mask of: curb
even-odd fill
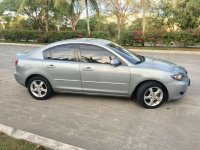
[[[27,46],[40,47],[46,45],[44,44],[29,44],[15,43],[0,43],[0,45],[5,45],[18,46]]]
[[[132,49],[128,49],[135,52],[143,52],[152,53],[156,53],[171,54],[191,54],[200,55],[200,51],[179,51],[175,50],[177,51],[167,50],[148,50]],[[44,44],[29,44],[13,43],[0,43],[0,45],[5,45],[20,46],[25,46],[40,47],[46,45]]]
[[[179,51],[165,50],[146,50],[132,49],[128,49],[135,52],[142,52],[146,53],[144,52],[151,53],[156,53],[171,54],[191,54],[200,55],[200,51]]]
[[[16,139],[28,141],[35,144],[38,144],[47,148],[58,150],[86,150],[84,149],[70,145],[56,141],[56,140],[49,139],[38,135],[35,135],[35,134],[20,130],[16,129],[13,128],[8,126],[2,125],[0,123],[0,132],[4,132],[3,133]]]

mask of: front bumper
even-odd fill
[[[22,76],[21,77],[19,73],[15,72],[14,71],[14,76],[17,82],[22,85],[25,86],[25,81],[23,77]]]
[[[175,80],[167,85],[169,100],[169,101],[171,100],[175,100],[180,99],[185,96],[186,93],[188,89],[188,86],[190,86],[190,79],[188,78],[186,78],[182,81],[177,81]]]

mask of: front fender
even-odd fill
[[[133,68],[135,69],[131,69],[131,76],[129,92],[129,96],[131,96],[135,90],[137,86],[141,84],[142,82],[149,81],[156,81],[164,85],[167,90],[166,85],[172,80],[171,77],[170,73],[164,71],[143,69]]]

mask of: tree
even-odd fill
[[[69,2],[65,0],[57,1],[55,0],[55,10],[54,12],[56,17],[61,16],[66,16],[63,18],[61,18],[68,21],[73,31],[77,30],[76,29],[76,27],[80,19],[80,15],[81,15],[84,9],[84,1],[76,1],[72,3],[67,3]]]
[[[142,30],[143,36],[145,34],[147,22],[146,21],[146,15],[149,2],[149,0],[141,0],[142,10]]]
[[[80,19],[78,23],[77,24],[77,28],[78,30],[82,30],[85,29],[86,31],[87,27],[87,21],[84,19]]]
[[[107,21],[106,23],[106,17],[100,14],[98,15],[94,15],[90,17],[90,27],[91,31],[98,31],[98,32],[102,31],[106,31],[106,25]]]
[[[45,31],[48,32],[49,30],[49,6],[50,2],[53,2],[50,0],[16,0],[20,5],[18,10],[20,11],[18,12],[25,12],[25,15],[26,13],[29,17],[31,15],[29,14],[33,12],[29,12],[27,10],[32,7],[35,7],[35,11],[37,14],[38,10],[40,14],[41,12],[43,17],[44,15],[45,23]],[[37,19],[38,15],[36,14],[32,14],[30,19],[32,19],[36,17]],[[39,3],[39,9],[37,6]]]
[[[148,23],[149,24],[148,20],[150,19],[148,18],[153,18],[152,16],[154,13],[154,9],[156,5],[156,2],[159,2],[155,0],[140,0],[139,2],[138,0],[136,6],[139,10],[140,8],[141,15],[142,21],[141,26],[143,35],[145,34]]]
[[[48,32],[49,30],[49,4],[48,0],[44,0],[44,11],[45,25],[45,31]]]
[[[70,26],[71,25],[73,31],[77,30],[76,29],[77,23],[79,22],[80,18],[80,16],[85,8],[84,6],[84,2],[82,1],[76,1],[71,4],[69,9],[68,10],[68,15],[69,13],[68,18],[70,22]]]
[[[87,21],[87,27],[88,35],[90,35],[90,24],[89,11],[89,7],[93,10],[98,14],[99,14],[99,8],[96,0],[85,0],[86,15]],[[78,0],[72,0],[71,4],[74,6],[75,5],[77,1],[80,1]]]
[[[70,4],[70,6],[65,10],[67,11],[69,16],[68,16],[73,30],[75,30],[75,28],[80,18],[80,16],[84,9],[83,4],[84,4],[86,9],[86,13],[87,27],[88,35],[90,35],[90,26],[89,21],[90,23],[89,14],[89,8],[94,11],[98,14],[99,14],[99,8],[96,0],[68,0],[70,1],[62,0],[54,0],[56,4],[55,3],[55,7],[60,8],[58,7],[63,7],[60,5],[66,2],[69,2]]]
[[[190,0],[190,2],[189,6],[198,7],[200,7],[200,0]]]
[[[185,29],[190,29],[199,27],[200,19],[200,4],[196,2],[200,2],[199,0],[194,1],[194,0],[190,1],[192,0],[180,0],[176,2],[176,6],[175,17],[177,21],[178,24],[177,24],[180,28],[184,30]]]
[[[14,17],[18,15],[27,16],[31,23],[30,25],[35,29],[41,30],[43,27],[42,12],[41,3],[38,1],[33,0],[29,0],[27,5],[24,8],[25,4],[22,5],[22,0],[14,0],[16,1],[10,0],[3,0],[0,5],[1,15],[4,16],[4,12],[8,12],[13,14]]]
[[[118,32],[117,36],[119,40],[120,37],[121,31],[122,26],[125,25],[125,24],[131,15],[133,15],[134,11],[135,11],[134,7],[134,3],[133,0],[102,0],[101,3],[103,6],[104,4],[103,8],[104,9],[103,11],[110,14],[112,16],[114,15],[116,17],[117,21],[117,28]]]
[[[184,29],[182,30],[188,29],[195,28],[199,27],[200,23],[199,18],[200,20],[200,4],[196,2],[199,2],[199,0],[196,1],[192,0],[175,0],[177,1],[171,0],[161,0],[157,11],[159,15],[159,16],[163,17],[167,24],[169,28],[173,29],[174,31],[175,27],[179,27],[179,29]]]

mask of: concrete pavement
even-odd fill
[[[92,96],[65,94],[57,94],[49,100],[43,101],[38,101],[31,98],[25,88],[17,84],[13,76],[15,53],[36,48],[33,46],[20,46],[0,45],[0,124],[4,124],[12,127],[30,132],[41,136],[57,140],[61,142],[69,144],[89,150],[131,150],[135,149],[140,150],[158,150],[162,149],[169,150],[186,150],[190,149],[197,150],[200,148],[200,94],[199,90],[200,84],[200,71],[199,67],[200,63],[200,56],[193,54],[174,54],[152,53],[148,53],[138,52],[141,54],[168,60],[186,67],[192,82],[187,94],[182,100],[165,103],[159,109],[149,110],[143,108],[133,101],[124,98],[120,98],[96,96]]]

